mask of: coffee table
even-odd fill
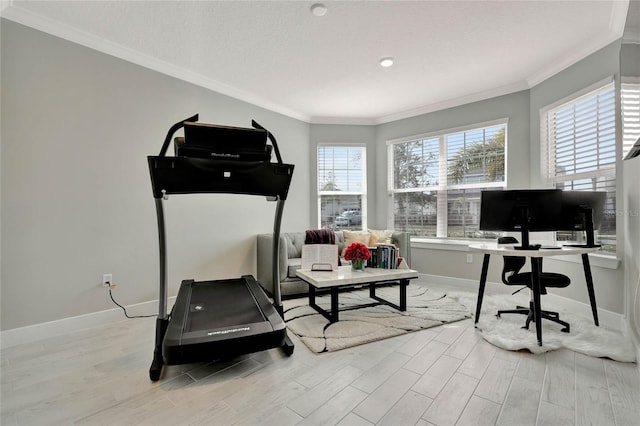
[[[309,284],[309,305],[331,322],[339,322],[339,310],[342,311],[383,304],[390,306],[400,311],[406,311],[406,288],[409,283],[410,279],[418,278],[418,272],[410,269],[394,269],[366,268],[362,271],[352,271],[350,266],[341,266],[335,271],[322,271],[300,270],[296,272],[297,276]],[[339,309],[338,304],[338,293],[342,290],[368,284],[369,290],[369,297],[377,302]],[[399,284],[399,304],[395,304],[376,295],[376,285]],[[331,298],[331,307],[329,312],[316,304],[316,290],[329,289]]]

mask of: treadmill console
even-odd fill
[[[269,162],[271,158],[272,146],[267,144],[268,133],[265,129],[245,128],[218,125],[195,122],[184,122],[184,137],[175,137],[174,142],[175,156],[246,161],[256,161]]]

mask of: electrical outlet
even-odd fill
[[[102,286],[104,287],[108,287],[112,285],[113,283],[113,279],[112,274],[103,274],[102,282]]]
[[[466,262],[468,263],[472,263],[473,261],[473,255],[471,254],[467,254],[466,257]]]

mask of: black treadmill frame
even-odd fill
[[[168,330],[171,316],[167,313],[168,287],[166,237],[163,202],[171,194],[211,193],[228,193],[266,196],[268,201],[277,201],[273,232],[273,254],[272,271],[274,284],[279,282],[279,264],[278,260],[280,227],[285,203],[293,173],[294,166],[283,162],[274,136],[256,122],[252,121],[253,128],[266,130],[278,162],[246,161],[223,159],[210,159],[187,157],[166,157],[167,151],[174,133],[183,127],[185,122],[194,122],[198,120],[197,114],[173,125],[169,130],[158,156],[148,156],[148,161],[157,216],[159,249],[159,305],[156,329],[154,355],[149,374],[151,381],[159,380],[164,365],[211,360],[208,354],[212,351],[230,356],[258,351],[281,346],[287,355],[293,354],[294,345],[286,333],[286,328],[277,324],[285,324],[279,284],[274,286],[273,306],[260,286],[250,274],[242,277],[268,322],[275,326],[272,332],[260,335],[260,326],[257,335],[236,334],[233,345],[223,339],[212,338],[208,340],[199,336],[194,336],[183,349],[177,351],[171,348],[176,342],[175,330]],[[167,351],[163,350],[166,337],[171,344]],[[194,280],[185,280],[181,286],[191,285]],[[173,310],[180,309],[177,299]]]

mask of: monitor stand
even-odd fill
[[[529,234],[529,228],[528,224],[529,218],[528,207],[523,206],[521,210],[521,245],[513,247],[516,250],[537,250],[541,247],[538,245],[530,245]]]
[[[587,238],[586,244],[567,244],[564,246],[570,247],[593,248],[597,248],[602,246],[599,244],[595,244],[595,234],[593,220],[593,211],[590,207],[583,210],[585,225],[586,240]]]

